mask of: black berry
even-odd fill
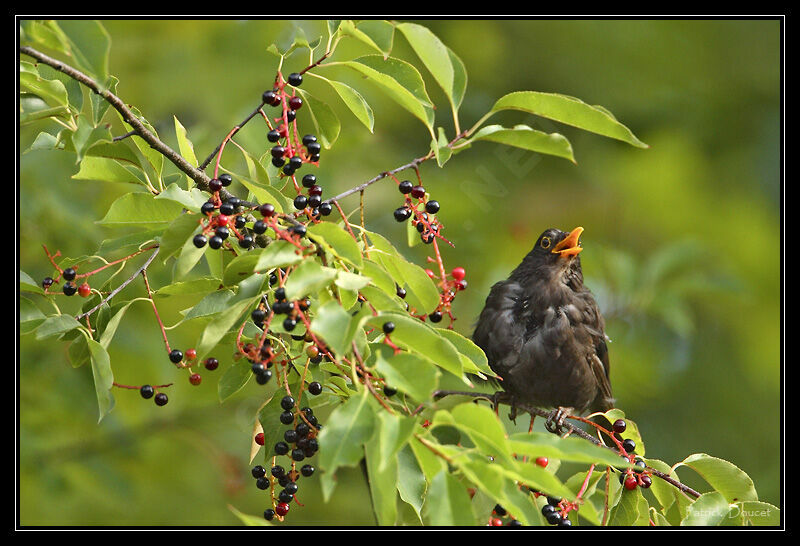
[[[290,411],[285,411],[281,413],[279,418],[281,422],[282,423],[287,425],[293,423],[294,419],[294,414]]]
[[[309,477],[314,474],[315,468],[315,467],[309,464],[308,464],[301,466],[301,474],[305,477]]]
[[[304,146],[308,146],[310,143],[317,142],[317,137],[313,135],[309,134],[307,134],[302,138],[302,142]]]
[[[219,235],[213,235],[209,240],[209,247],[213,249],[218,249],[222,247],[224,241],[223,240]]]
[[[207,242],[207,238],[203,235],[201,234],[197,234],[193,239],[193,243],[197,248],[201,248],[205,246]]]
[[[268,141],[274,143],[278,142],[280,135],[278,131],[276,130],[272,130],[267,133],[267,137]]]
[[[307,188],[310,188],[316,185],[316,176],[312,174],[306,174],[302,179],[302,185]]]
[[[439,311],[435,311],[435,312],[430,314],[429,317],[430,321],[434,323],[437,323],[441,321],[443,317],[442,313]]]
[[[147,399],[152,398],[155,393],[155,391],[153,387],[149,385],[143,385],[140,389],[140,395],[145,399]]]
[[[229,173],[224,173],[219,176],[219,180],[221,181],[223,186],[230,186],[232,182],[232,177]]]
[[[399,183],[398,187],[399,191],[403,194],[407,194],[411,192],[413,187],[414,187],[413,183],[407,180],[405,180]]]
[[[406,207],[400,207],[394,211],[394,217],[398,222],[402,222],[407,220],[411,215],[411,210]]]
[[[54,280],[50,277],[45,277],[42,281],[42,287],[46,290],[53,284]]]
[[[265,476],[266,474],[266,470],[263,466],[259,465],[257,465],[252,468],[251,472],[253,477],[256,478],[260,478]]]
[[[306,196],[304,195],[299,195],[297,196],[296,196],[293,202],[294,206],[297,210],[301,210],[305,208],[308,204],[308,200]]]
[[[280,403],[281,407],[285,410],[290,410],[294,407],[295,403],[294,397],[287,395],[282,398]]]
[[[315,396],[321,394],[322,390],[322,385],[318,382],[313,382],[309,384],[308,388],[308,392],[311,394]]]
[[[264,490],[268,489],[270,485],[269,480],[268,478],[262,476],[257,479],[256,484],[259,489]]]
[[[221,190],[223,186],[221,180],[214,178],[216,179],[211,179],[209,182],[209,190],[212,192],[217,192]]]
[[[295,87],[297,87],[301,85],[303,81],[303,78],[301,74],[297,73],[291,73],[288,77],[287,81],[291,85]]]
[[[392,321],[387,321],[382,325],[382,329],[385,335],[386,334],[391,334],[395,329],[395,325]]]
[[[440,210],[440,206],[439,202],[435,200],[432,200],[427,202],[425,207],[427,212],[431,214],[435,214],[436,213]]]
[[[322,203],[321,203],[319,207],[319,211],[322,216],[327,216],[331,214],[332,210],[332,206],[330,203],[324,202]]]
[[[425,190],[423,186],[419,185],[417,185],[412,188],[410,192],[412,197],[419,199],[421,199],[425,194]]]
[[[235,212],[235,207],[232,203],[228,202],[224,202],[226,203],[221,204],[220,209],[219,207],[220,214],[228,216],[233,215]]]
[[[212,202],[205,202],[201,207],[201,211],[202,213],[207,215],[213,213],[213,212],[216,208],[215,204]]]
[[[635,441],[631,439],[627,439],[622,442],[622,446],[625,451],[630,454],[634,452],[636,447]]]
[[[626,429],[626,421],[622,419],[617,419],[613,424],[613,430],[615,433],[622,434]]]
[[[289,445],[282,441],[279,442],[274,445],[274,450],[277,455],[286,455],[289,451]]]
[[[270,217],[274,215],[275,209],[273,205],[268,203],[260,205],[258,209],[260,214],[264,217]]]
[[[71,282],[67,282],[62,286],[62,290],[65,295],[70,296],[74,295],[77,291],[77,288],[75,284]]]
[[[169,356],[170,361],[176,364],[181,362],[183,359],[183,352],[177,349],[174,349],[170,351]]]
[[[62,277],[67,281],[72,281],[76,278],[76,273],[75,269],[71,268],[64,269],[62,273]]]
[[[218,368],[219,362],[216,358],[210,357],[205,360],[204,365],[207,370],[212,371]]]
[[[302,99],[298,96],[294,96],[290,98],[288,103],[290,108],[295,111],[300,109],[302,107],[303,103]]]
[[[156,393],[154,400],[157,406],[165,406],[168,402],[168,398],[166,394],[164,393],[158,393],[157,395]]]

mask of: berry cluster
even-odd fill
[[[463,267],[455,267],[451,272],[449,276],[446,275],[440,280],[439,284],[442,289],[440,296],[440,302],[437,308],[426,317],[433,323],[440,323],[446,313],[450,317],[451,323],[456,318],[452,315],[451,308],[452,302],[455,298],[457,292],[465,290],[467,286],[467,282],[465,279],[466,273]],[[434,281],[439,277],[430,269],[426,269],[425,272]]]
[[[547,496],[547,503],[542,507],[541,512],[548,524],[560,527],[569,527],[573,524],[568,518],[568,514],[572,506],[563,506],[562,499],[558,497],[551,497]]]
[[[303,187],[307,189],[307,196],[302,193],[298,194],[293,203],[295,208],[300,211],[305,210],[307,207],[311,209],[311,217],[317,219],[321,216],[327,216],[331,214],[333,207],[329,202],[323,202],[322,199],[323,188],[317,182],[316,176],[312,174],[308,174],[303,177],[301,182]],[[316,138],[312,135],[307,135],[303,138],[303,142],[309,142],[312,144],[316,144]]]
[[[252,474],[259,489],[271,491],[272,506],[264,511],[264,518],[271,521],[276,515],[283,517],[288,513],[290,505],[298,490],[298,481],[300,476],[309,477],[315,473],[315,467],[308,463],[303,464],[298,471],[297,464],[314,455],[320,449],[317,437],[322,427],[310,407],[297,409],[297,401],[288,394],[281,399],[280,404],[283,411],[280,415],[281,423],[291,426],[284,431],[283,440],[277,442],[273,448],[273,466],[268,477],[265,468],[259,465],[252,469]],[[319,383],[314,382],[309,385],[309,392],[315,395],[321,393],[322,389]],[[288,456],[290,459],[288,471],[276,461],[279,456]],[[254,438],[257,444],[264,445],[264,434],[260,433]],[[277,487],[283,488],[277,493],[277,499],[274,492]]]
[[[213,193],[212,198],[201,206],[201,211],[205,217],[201,232],[194,237],[193,244],[198,248],[202,248],[207,244],[211,249],[232,248],[227,242],[232,232],[240,249],[248,250],[257,245],[263,248],[268,244],[268,239],[262,236],[267,229],[268,224],[261,220],[257,220],[251,213],[254,209],[246,209],[239,198],[233,197],[221,201],[219,191],[222,187],[230,185],[233,178],[225,173],[210,181],[209,188]]]
[[[635,457],[636,442],[631,439],[626,439],[621,441],[621,445],[626,454],[622,455],[622,459],[626,462],[634,464],[634,468],[621,470],[619,478],[620,483],[627,490],[633,490],[639,487],[646,489],[650,487],[653,482],[645,461],[639,457]],[[623,419],[618,419],[613,423],[612,428],[613,432],[617,435],[621,434],[626,431],[627,425]]]
[[[437,236],[441,238],[439,234],[441,225],[434,216],[440,209],[440,203],[435,200],[428,200],[425,188],[421,185],[414,185],[409,179],[398,183],[398,190],[406,196],[404,205],[394,211],[394,218],[399,222],[404,222],[413,216],[412,224],[420,234],[421,241],[426,244],[431,244]]]
[[[505,508],[498,503],[494,508],[487,524],[487,526],[498,527],[502,526],[513,527],[521,527],[522,523],[510,516]]]
[[[78,275],[76,269],[72,267],[68,267],[60,272],[60,277],[64,279],[65,282],[62,287],[63,294],[67,296],[72,296],[77,293],[82,297],[87,298],[91,293],[91,288],[88,282],[84,282],[79,285],[77,285],[75,281]],[[46,294],[48,290],[53,284],[58,282],[58,278],[54,279],[48,276],[43,279],[41,284]]]

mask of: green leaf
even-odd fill
[[[35,65],[21,60],[19,63],[19,79],[18,77],[20,91],[25,91],[39,97],[51,106],[63,107],[69,110],[69,100],[67,90],[63,82],[57,79],[49,80],[41,77]]]
[[[154,295],[161,296],[169,296],[178,295],[197,294],[201,293],[206,294],[218,289],[220,284],[220,280],[213,277],[204,277],[187,281],[180,281],[164,286],[156,291]]]
[[[96,127],[101,123],[104,116],[112,104],[99,94],[91,93],[90,98],[92,109],[92,115],[93,123]],[[112,93],[116,94],[119,81],[115,76],[109,76],[104,86]]]
[[[512,434],[509,439],[511,451],[521,456],[538,457],[542,456],[555,459],[580,463],[590,463],[603,464],[617,468],[626,468],[630,466],[620,457],[611,450],[597,446],[577,437],[560,438],[550,433],[538,432],[527,433],[527,432]]]
[[[111,319],[107,323],[99,339],[100,345],[105,349],[107,349],[116,332],[121,321],[131,304],[139,300],[137,299],[120,306]]]
[[[755,501],[745,501],[732,506],[728,517],[742,517],[744,525],[761,526],[781,526],[780,510],[775,506],[765,502]]]
[[[645,143],[641,142],[629,129],[620,123],[605,108],[589,105],[576,98],[560,94],[529,91],[522,91],[508,94],[500,98],[493,107],[489,114],[508,109],[523,111],[615,139],[620,140],[637,147],[644,148],[648,147]]]
[[[78,117],[78,129],[71,134],[72,143],[77,157],[76,163],[79,163],[83,158],[85,152],[99,142],[110,144],[112,143],[112,137],[110,131],[107,127],[94,127],[89,120],[82,116]]]
[[[178,183],[172,183],[162,192],[155,196],[155,199],[164,199],[173,201],[182,205],[182,207],[195,213],[199,213],[202,205],[208,200],[206,194],[197,188],[193,188],[189,190],[185,190],[179,187]],[[199,216],[198,221],[199,224]]]
[[[285,285],[286,297],[290,300],[295,300],[310,294],[314,293],[333,282],[337,275],[336,269],[319,265],[315,260],[305,260],[289,275]]]
[[[701,453],[691,455],[673,466],[673,470],[683,466],[688,466],[694,470],[718,492],[722,494],[728,503],[733,503],[743,501],[757,501],[758,497],[752,479],[744,472],[733,464],[725,460]]]
[[[36,339],[40,340],[61,335],[82,326],[75,318],[69,315],[60,314],[47,317],[39,326],[36,330]]]
[[[643,497],[640,489],[638,488],[631,491],[623,490],[619,503],[612,509],[609,520],[609,525],[622,527],[637,526],[647,526],[649,523],[649,507],[646,499]]]
[[[255,267],[255,271],[264,271],[278,267],[283,267],[295,264],[303,260],[303,256],[297,253],[297,248],[289,242],[283,241],[274,241],[265,249],[259,254]]]
[[[153,242],[165,232],[162,228],[156,228],[143,231],[136,232],[108,239],[104,239],[96,252],[99,255],[105,255],[111,252],[123,249],[127,249],[132,247],[139,248],[145,246],[146,243]]]
[[[339,466],[354,466],[359,462],[363,455],[362,445],[372,437],[375,423],[374,408],[369,404],[370,396],[366,388],[361,395],[349,398],[332,412],[325,427],[320,434],[319,441],[325,448],[320,450],[319,455],[320,466],[326,474],[333,475]]]
[[[173,116],[175,128],[179,149],[179,153],[191,164],[195,166],[199,165],[195,153],[193,144],[188,137],[185,127],[181,124],[176,116]],[[187,185],[187,189],[191,189],[194,185],[194,180],[187,175],[186,174]]]
[[[351,20],[345,20],[340,22],[338,29],[339,33],[344,36],[349,36],[357,39],[381,53],[386,58],[390,53],[392,46],[394,31],[394,26],[386,20],[372,20],[360,22],[357,26]]]
[[[137,184],[142,185],[147,184],[144,180],[135,174],[135,172],[125,167],[114,159],[103,157],[97,157],[87,156],[81,162],[79,171],[70,178],[77,180],[91,180]]]
[[[334,255],[343,259],[358,268],[363,267],[363,260],[361,252],[357,242],[341,225],[331,222],[321,222],[309,227],[307,232],[310,239],[321,244],[324,249]]]
[[[440,410],[435,413],[432,423],[432,427],[443,426],[449,426],[454,427],[467,434],[477,448],[484,454],[500,458],[507,462],[512,460],[511,453],[504,429],[497,415],[489,407],[472,403],[458,405],[450,411]]]
[[[392,341],[397,345],[433,362],[441,368],[451,373],[457,377],[462,378],[462,366],[458,351],[450,342],[438,334],[436,330],[423,322],[406,314],[387,312],[381,312],[378,316],[369,318],[368,323],[380,330],[385,322],[390,321],[395,323],[395,329],[391,335]]]
[[[329,301],[318,308],[314,317],[311,323],[311,330],[317,335],[333,350],[334,354],[341,355],[349,351],[356,331],[350,325],[351,316],[335,301]]]
[[[452,154],[452,150],[448,145],[448,141],[443,128],[439,126],[438,131],[438,140],[435,139],[431,141],[431,149],[434,151],[438,166],[443,167],[445,163],[449,160]],[[406,225],[410,225],[410,221],[409,223]]]
[[[372,109],[362,95],[358,93],[355,89],[341,82],[328,79],[313,73],[308,73],[328,83],[337,93],[345,104],[360,122],[366,126],[372,134],[374,125],[374,115]]]
[[[602,413],[608,421],[610,423],[614,423],[617,419],[622,419],[626,421],[626,430],[618,436],[623,440],[630,439],[634,441],[636,445],[636,453],[641,456],[645,456],[645,445],[639,432],[638,427],[634,421],[625,417],[624,411],[615,408]]]
[[[396,485],[400,498],[414,509],[420,523],[422,523],[422,517],[421,513],[425,498],[427,487],[427,482],[410,446],[406,443],[398,452],[396,457],[398,469],[398,476]]]
[[[184,312],[185,315],[184,320],[189,320],[200,317],[212,315],[222,312],[230,307],[229,302],[233,296],[233,292],[229,290],[218,290],[207,295],[193,307]]]
[[[44,291],[40,285],[29,275],[23,271],[19,269],[19,287],[20,291],[32,292],[39,294],[44,294]]]
[[[442,471],[435,476],[431,482],[427,496],[427,500],[425,504],[425,515],[431,526],[473,526],[477,523],[472,515],[470,497],[464,485],[448,472]]]
[[[170,200],[155,200],[152,195],[143,193],[128,193],[114,201],[104,218],[96,223],[109,226],[135,226],[143,224],[167,224],[173,221],[181,212],[183,208],[180,204]]]
[[[369,278],[372,285],[377,287],[388,295],[392,296],[396,295],[396,284],[384,267],[369,259],[364,259],[362,266],[360,269],[361,274]]]
[[[433,107],[425,89],[424,82],[416,68],[402,60],[391,57],[384,59],[380,56],[371,55],[358,58],[351,61],[329,64],[340,64],[352,68],[365,76],[371,81],[383,89],[389,97],[424,123],[433,137],[433,128],[434,114]]]
[[[91,353],[87,342],[87,338],[81,335],[80,335],[69,345],[68,352],[68,357],[73,368],[77,368],[82,366],[91,361]]]
[[[100,22],[92,20],[70,19],[63,19],[58,21],[58,25],[67,39],[70,51],[77,67],[95,77],[98,82],[106,83],[108,77],[108,60],[110,49],[110,36]]]
[[[729,525],[731,524],[729,516],[732,508],[721,492],[713,491],[702,495],[691,504],[688,508],[687,514],[680,523],[681,526],[708,526]]]
[[[397,517],[397,497],[396,486],[398,474],[398,467],[396,459],[392,457],[388,459],[384,458],[385,447],[383,443],[387,439],[381,432],[381,427],[377,427],[373,435],[372,440],[365,443],[364,447],[369,487],[371,495],[373,509],[378,525],[385,526],[394,525]],[[381,412],[377,415],[389,415],[385,412]]]
[[[45,48],[54,50],[64,54],[69,54],[69,47],[61,31],[57,29],[57,22],[50,20],[51,21],[32,20],[21,20],[19,22],[22,32],[19,40],[23,44],[30,42],[34,44],[44,46]]]
[[[320,142],[326,149],[330,149],[338,137],[341,129],[341,123],[332,108],[326,103],[317,99],[305,90],[297,89],[298,93],[302,96],[308,111],[316,128],[316,133]]]
[[[414,23],[403,23],[396,26],[401,31],[417,55],[444,91],[449,100],[453,103],[454,69],[449,50],[435,34],[425,27]]]
[[[182,248],[186,241],[196,230],[200,225],[201,215],[185,213],[178,215],[169,225],[162,235],[158,238],[160,247],[159,253],[161,258],[164,263],[181,248]]]
[[[491,369],[488,364],[488,360],[483,350],[472,341],[455,331],[447,328],[436,328],[438,333],[453,344],[460,354],[464,356],[471,361],[472,369],[464,366],[465,371],[479,375],[484,374],[489,377],[496,377],[497,375]]]
[[[293,206],[290,200],[283,195],[276,189],[270,186],[262,186],[255,183],[240,175],[237,175],[238,181],[248,189],[259,203],[269,203],[273,205],[278,213],[281,213],[293,210]]]
[[[246,358],[236,362],[223,373],[218,383],[218,396],[221,403],[224,402],[244,387],[253,375],[250,363]]]
[[[565,158],[575,163],[573,152],[570,142],[563,136],[557,133],[548,134],[534,129],[526,125],[517,125],[512,128],[505,128],[499,125],[492,125],[481,128],[472,138],[466,141],[467,145],[479,140],[495,142],[524,149]]]
[[[382,265],[393,278],[397,284],[408,288],[406,299],[410,305],[414,307],[420,312],[426,313],[431,312],[440,304],[439,293],[434,283],[421,267],[407,261],[398,255],[374,252],[370,255]]]
[[[250,527],[269,526],[273,525],[262,517],[246,514],[241,512],[231,505],[228,505],[228,509],[246,526]]]
[[[99,409],[99,414],[98,423],[113,409],[114,403],[114,399],[111,390],[113,382],[113,376],[110,364],[110,358],[105,348],[99,343],[91,339],[87,339],[87,342],[91,357],[92,370],[95,386]]]
[[[200,339],[196,345],[196,350],[199,358],[203,356],[209,351],[214,348],[226,333],[237,324],[244,313],[251,307],[255,305],[259,298],[253,298],[240,301],[231,306],[212,321],[208,323],[201,335]]]
[[[438,387],[438,382],[441,374],[436,368],[433,362],[418,354],[400,353],[395,355],[390,347],[384,344],[375,344],[371,355],[367,362],[375,360],[374,364],[389,386],[410,396],[414,399],[421,402],[430,400],[431,395]]]
[[[184,243],[175,263],[173,274],[173,282],[178,282],[184,279],[200,260],[205,252],[216,252],[209,247],[198,248],[194,245],[193,238],[193,231]],[[201,226],[198,225],[195,231],[199,232]]]
[[[467,75],[466,68],[463,62],[453,51],[448,48],[448,52],[453,67],[454,73],[453,87],[451,97],[451,104],[456,111],[460,106],[463,100],[465,94],[467,83]]]

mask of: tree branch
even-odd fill
[[[20,45],[19,52],[29,56],[42,63],[50,66],[84,85],[103,98],[121,114],[124,121],[132,127],[134,132],[145,141],[154,149],[163,155],[179,169],[195,181],[197,187],[207,192],[210,179],[204,172],[192,165],[178,153],[162,141],[146,127],[120,98],[110,91],[101,87],[96,81],[80,71],[31,47]]]

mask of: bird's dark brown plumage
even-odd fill
[[[506,280],[496,283],[491,289],[472,338],[486,353],[490,367],[502,378],[501,387],[518,403],[540,407],[573,408],[575,412],[604,411],[614,406],[609,377],[609,363],[603,319],[592,294],[583,284],[583,276],[578,255],[581,249],[577,240],[583,229],[577,228],[569,234],[556,229],[549,229],[540,236],[535,246]]]

